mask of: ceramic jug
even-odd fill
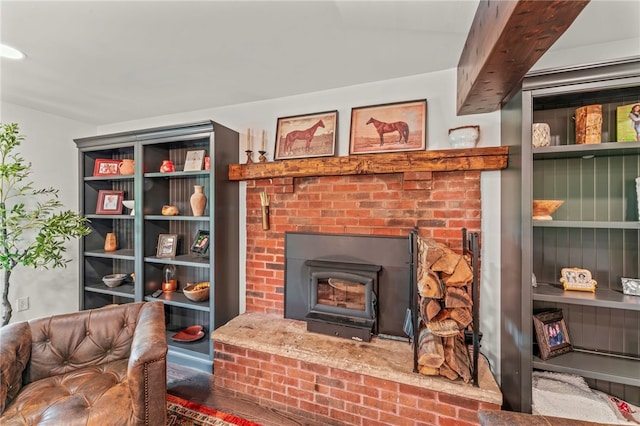
[[[130,175],[134,173],[134,167],[135,163],[134,160],[130,159],[123,159],[119,164],[119,170],[121,175]]]
[[[163,161],[160,168],[160,172],[174,172],[175,170],[174,166],[171,160],[163,160]]]
[[[116,251],[117,249],[117,244],[116,237],[115,233],[109,232],[106,235],[105,239],[104,250],[107,252]]]

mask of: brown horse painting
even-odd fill
[[[380,146],[384,146],[384,141],[383,137],[385,133],[392,133],[397,131],[400,135],[398,142],[399,144],[404,137],[404,144],[408,143],[409,131],[409,127],[407,123],[401,121],[389,123],[383,122],[372,117],[367,121],[367,125],[372,123],[376,129],[379,135],[380,139]]]
[[[312,126],[305,130],[295,130],[288,133],[285,138],[284,145],[284,153],[291,153],[294,142],[298,140],[302,140],[306,142],[305,151],[309,152],[311,142],[318,127],[324,128],[325,126],[322,120],[320,120]]]

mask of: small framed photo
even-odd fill
[[[633,141],[640,141],[640,102],[618,106],[616,112],[616,139],[618,142]]]
[[[124,192],[119,190],[99,190],[97,203],[96,208],[96,214],[101,215],[115,215],[122,214],[123,200]]]
[[[210,236],[209,231],[199,230],[194,239],[190,251],[198,255],[204,255],[208,252],[210,240]]]
[[[564,291],[571,290],[592,292],[596,291],[597,282],[593,279],[590,271],[586,269],[571,267],[573,268],[562,268],[560,282],[562,283]]]
[[[93,176],[108,176],[119,175],[119,165],[122,160],[104,159],[96,159],[94,165]]]
[[[195,150],[187,152],[184,166],[183,171],[198,171],[202,170],[204,161],[205,154],[205,150]]]
[[[424,99],[412,101],[371,106],[352,108],[350,135],[350,154],[356,154],[426,150],[427,101]]]
[[[337,118],[338,110],[305,115],[284,117],[278,119],[277,124],[275,150],[274,159],[279,160],[286,159],[331,156],[335,155],[335,151],[337,128]]]
[[[544,360],[569,352],[573,350],[566,325],[563,317],[562,310],[555,310],[539,313],[533,315],[533,321],[541,359]]]
[[[178,238],[177,234],[159,234],[157,246],[157,251],[156,256],[162,258],[172,258],[176,256]]]

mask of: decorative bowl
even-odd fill
[[[127,274],[111,274],[103,277],[102,280],[106,286],[111,288],[119,286],[127,277]]]
[[[470,148],[474,148],[476,145],[480,135],[480,125],[469,125],[455,128],[449,130],[448,134],[450,143],[452,147],[457,149]]]
[[[565,202],[562,200],[533,200],[533,220],[552,220],[551,215]]]
[[[190,300],[198,302],[206,301],[209,297],[210,283],[208,282],[201,282],[187,285],[183,290],[184,295]]]
[[[179,210],[176,206],[168,205],[164,205],[162,208],[161,214],[165,216],[174,216],[179,214]]]
[[[123,202],[122,202],[125,207],[131,210],[130,213],[131,216],[135,215],[134,210],[134,206],[135,200],[123,200]]]

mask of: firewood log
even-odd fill
[[[441,307],[440,303],[436,300],[432,298],[420,298],[420,312],[422,320],[425,324],[429,321],[433,319],[440,311]]]
[[[449,318],[453,319],[458,325],[461,330],[465,328],[473,321],[472,313],[470,308],[465,307],[463,308],[455,308],[449,309]]]
[[[440,276],[443,282],[447,286],[461,287],[467,285],[473,281],[473,272],[470,266],[467,261],[463,256],[460,256],[458,262],[455,267],[453,273],[449,274],[445,272],[441,272]]]
[[[445,273],[450,275],[454,273],[456,266],[460,260],[462,256],[454,252],[450,249],[444,246],[444,254],[430,267],[433,271]]]
[[[444,293],[443,286],[438,275],[433,271],[424,267],[418,274],[418,290],[421,297],[424,297],[440,299],[444,297]]]
[[[437,336],[444,337],[453,336],[459,333],[458,324],[454,320],[450,319],[445,319],[440,321],[435,319],[428,322],[427,326],[432,333]]]
[[[429,268],[444,254],[444,250],[442,245],[434,240],[427,238],[418,238],[418,245],[419,253],[423,250],[424,256],[422,259],[425,267]]]
[[[449,308],[464,307],[472,307],[473,303],[471,298],[466,290],[462,288],[452,287],[447,287],[445,297],[445,307]]]
[[[419,373],[423,374],[424,375],[439,375],[439,368],[435,368],[426,366],[419,365],[418,367]]]
[[[451,380],[456,380],[458,377],[458,375],[445,361],[439,369],[439,374],[450,379]]]
[[[455,347],[454,351],[455,359],[455,368],[453,365],[449,364],[458,374],[464,381],[465,383],[469,383],[472,378],[472,370],[471,361],[468,350],[464,342],[464,337],[459,335],[455,337]]]
[[[441,338],[432,334],[426,327],[420,330],[418,341],[418,364],[429,367],[436,368],[440,367],[445,360]]]

